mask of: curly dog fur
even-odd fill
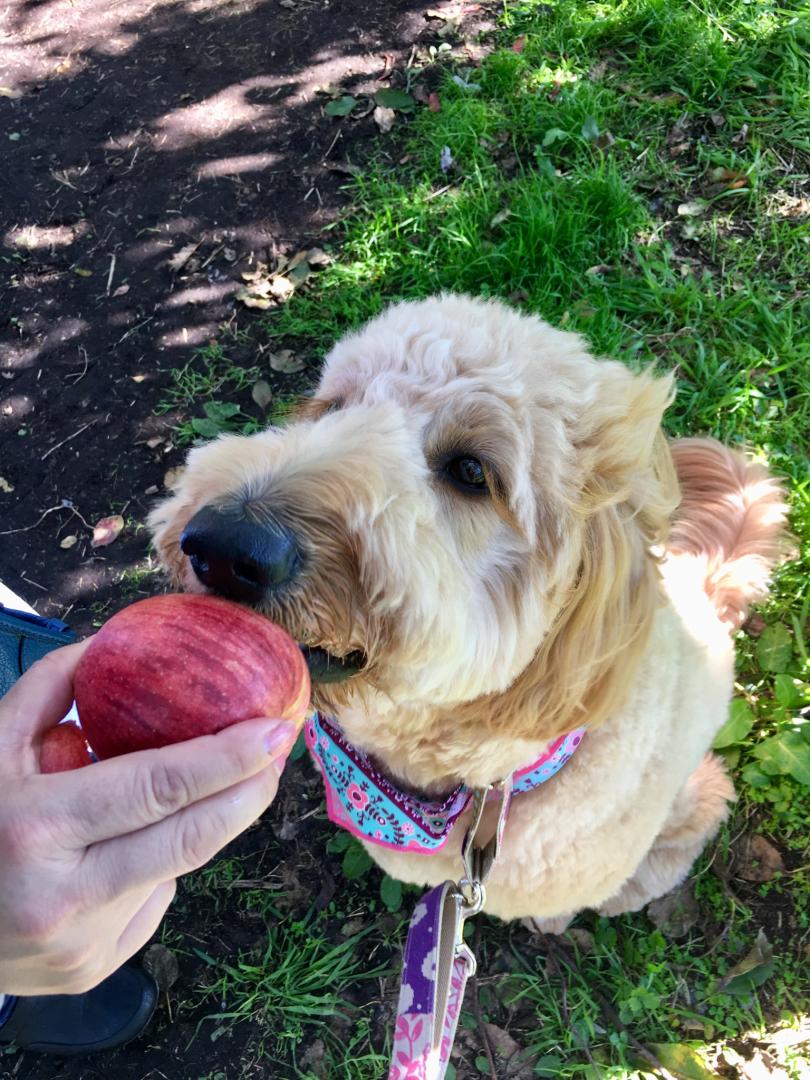
[[[306,554],[301,574],[260,609],[302,641],[341,655],[361,649],[368,659],[362,672],[347,682],[319,687],[315,702],[338,716],[348,736],[402,784],[435,794],[460,781],[485,785],[536,758],[553,736],[585,723],[589,731],[576,755],[552,781],[514,800],[502,855],[487,888],[487,911],[505,918],[530,917],[545,929],[558,929],[583,907],[609,914],[636,909],[678,884],[724,818],[734,790],[719,760],[706,754],[727,713],[733,679],[733,637],[751,602],[762,597],[779,552],[785,512],[781,490],[762,467],[710,440],[666,441],[660,420],[674,393],[674,380],[591,357],[581,338],[495,302],[447,294],[424,302],[397,304],[331,349],[315,396],[290,426],[245,438],[226,436],[192,451],[177,489],[151,517],[158,550],[178,587],[201,589],[178,544],[184,525],[203,505],[238,506],[256,522],[269,512],[297,534]],[[462,824],[442,852],[430,857],[370,848],[386,872],[407,881],[433,885],[458,874]],[[483,466],[487,490],[478,496],[448,483],[445,463],[458,454],[476,458]]]

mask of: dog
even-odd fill
[[[289,425],[245,437],[226,435],[192,450],[174,493],[151,514],[154,542],[176,588],[217,592],[252,606],[287,629],[306,648],[315,679],[313,700],[392,782],[411,792],[437,797],[460,782],[474,788],[495,783],[537,758],[555,737],[585,727],[579,749],[549,783],[514,797],[499,857],[487,885],[485,910],[504,919],[524,919],[543,932],[560,932],[583,908],[610,915],[637,910],[678,885],[727,815],[734,787],[710,744],[726,718],[733,685],[733,638],[752,602],[763,598],[783,547],[784,493],[764,467],[710,439],[666,440],[660,422],[674,395],[674,378],[591,357],[582,338],[491,300],[444,294],[424,301],[398,303],[334,346],[326,358],[318,388]],[[367,845],[382,869],[402,881],[432,886],[459,876],[463,818],[440,850],[430,855]],[[483,828],[495,831],[494,810],[487,806]]]

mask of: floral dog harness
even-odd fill
[[[455,822],[468,806],[473,791],[461,783],[448,795],[438,800],[430,800],[401,791],[375,768],[367,756],[349,742],[334,722],[316,712],[305,724],[306,742],[324,782],[328,815],[332,822],[347,829],[357,838],[397,850],[428,854],[443,848]],[[579,728],[552,741],[538,760],[513,774],[512,795],[533,789],[552,777],[569,759],[581,742],[585,728]]]

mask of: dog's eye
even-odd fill
[[[445,473],[451,482],[460,490],[466,493],[479,495],[487,493],[488,489],[484,467],[480,461],[473,457],[457,457],[449,460],[444,467]]]

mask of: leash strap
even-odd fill
[[[394,1036],[394,1045],[389,1080],[442,1080],[447,1069],[467,980],[475,972],[476,960],[463,941],[464,899],[454,882],[449,881],[429,891],[418,904],[411,919],[404,954],[404,964]]]
[[[393,1056],[388,1080],[443,1080],[447,1070],[467,981],[476,972],[476,960],[463,938],[464,922],[482,910],[485,900],[485,882],[498,856],[511,800],[512,780],[510,776],[504,783],[474,790],[472,818],[461,850],[465,874],[458,884],[448,881],[430,890],[418,904],[411,919],[403,957],[404,963],[394,1036]],[[485,846],[475,844],[486,804],[492,797],[499,801],[498,819],[494,836]]]

